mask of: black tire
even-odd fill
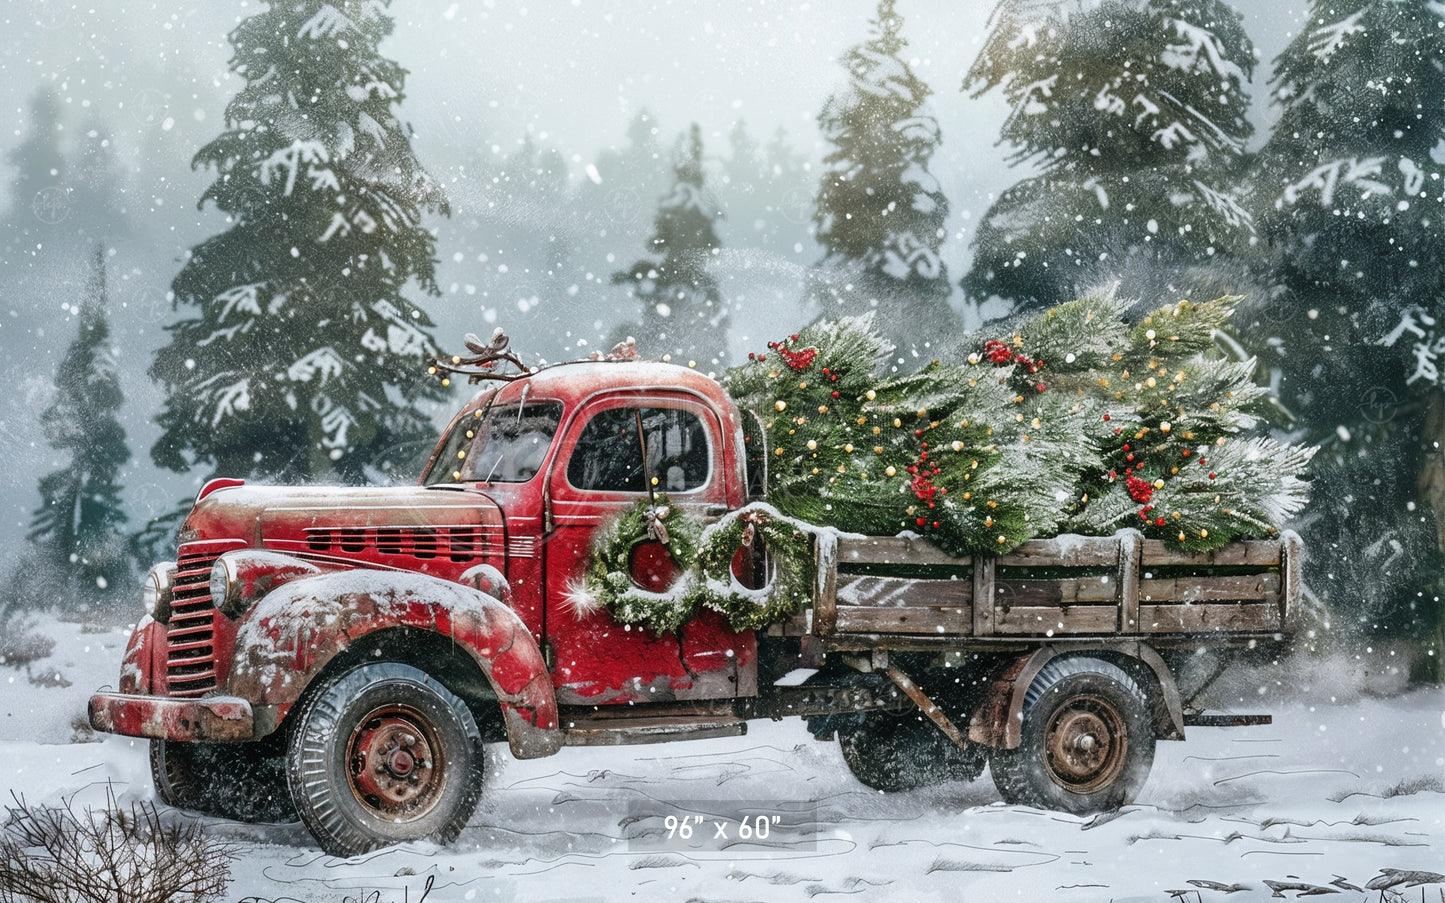
[[[201,813],[246,822],[292,822],[298,819],[287,785],[285,755],[273,754],[255,743],[233,744],[184,743],[153,739],[150,744],[150,764],[157,795],[168,805]]]
[[[1111,810],[1133,801],[1147,779],[1154,755],[1155,736],[1146,696],[1135,681],[1117,666],[1100,660],[1075,658],[1050,661],[1034,680],[1025,696],[1021,742],[1016,750],[993,749],[990,760],[994,781],[1002,797],[1009,803],[1080,814]]]
[[[476,722],[464,702],[421,670],[407,665],[386,662],[362,665],[309,692],[295,713],[288,758],[288,778],[299,816],[327,853],[340,857],[353,856],[396,843],[426,839],[445,844],[455,839],[470,818],[481,795],[484,752]]]
[[[958,748],[934,724],[918,712],[901,715],[881,714],[870,715],[856,730],[839,733],[838,741],[845,761],[856,778],[865,785],[884,792],[900,792],[953,780],[973,780],[981,770],[981,762],[976,764],[970,751]]]

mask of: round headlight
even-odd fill
[[[153,566],[146,576],[142,589],[142,600],[149,615],[158,623],[167,623],[170,617],[173,594],[173,577],[177,566],[167,563]]]
[[[223,555],[213,566],[209,580],[209,591],[213,606],[229,617],[234,617],[239,614],[236,610],[240,594],[240,587],[229,561]]]

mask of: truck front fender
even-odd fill
[[[322,670],[349,646],[378,631],[399,628],[428,631],[448,638],[469,654],[499,699],[510,748],[517,758],[534,758],[555,753],[562,743],[554,690],[540,650],[522,620],[502,602],[473,588],[421,574],[370,570],[351,570],[295,579],[269,592],[246,611],[237,630],[228,692],[259,706],[273,707],[277,724]]]
[[[1144,643],[1122,642],[1109,644],[1064,644],[1043,647],[1015,659],[991,680],[970,721],[969,738],[972,742],[1004,749],[1016,749],[1021,742],[1024,701],[1030,685],[1049,661],[1062,655],[1074,655],[1099,658],[1117,665],[1137,679],[1147,674],[1157,691],[1148,693],[1156,735],[1162,740],[1183,740],[1183,713],[1179,692],[1168,665],[1153,648]]]

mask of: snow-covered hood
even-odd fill
[[[247,486],[242,484],[202,493],[181,531],[181,544],[201,540],[241,540],[252,547],[331,557],[364,558],[402,554],[424,559],[437,556],[450,558],[468,547],[480,555],[486,547],[504,542],[504,522],[500,506],[482,492],[452,489],[308,486],[302,487]]]

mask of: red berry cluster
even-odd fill
[[[984,353],[995,366],[1005,366],[1013,362],[1013,352],[1005,342],[998,340],[987,340],[984,346]]]
[[[808,368],[816,357],[818,351],[814,348],[808,348],[800,350],[793,350],[788,347],[788,342],[796,342],[799,338],[798,334],[792,334],[788,339],[778,342],[768,342],[768,348],[777,351],[792,370],[800,372]],[[766,356],[756,356],[750,353],[749,358],[762,362],[766,360]]]
[[[942,467],[931,462],[927,442],[923,442],[920,454],[914,464],[907,466],[906,471],[911,475],[910,488],[916,497],[930,508],[935,508],[935,496],[947,495],[947,489],[938,486],[931,480],[941,472]],[[915,521],[919,527],[930,526],[927,517],[918,516]],[[930,525],[936,529],[939,525],[936,520]]]
[[[990,362],[999,367],[1017,364],[1028,374],[1035,374],[1043,367],[1042,362],[1036,360],[1021,352],[1013,352],[1006,342],[994,339],[986,341],[984,345],[984,353]],[[1043,392],[1047,389],[1044,383],[1039,382],[1033,386],[1037,392]]]
[[[1132,499],[1141,504],[1149,503],[1154,491],[1154,486],[1150,481],[1134,476],[1129,476],[1126,482],[1127,491]]]

